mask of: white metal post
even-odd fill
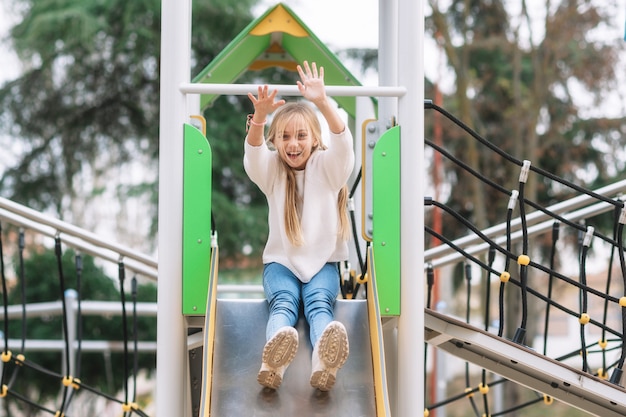
[[[398,41],[399,37],[398,24],[398,0],[379,0],[378,10],[379,16],[378,59],[379,86],[398,87]],[[390,408],[392,415],[396,415],[398,400],[398,371],[397,318],[385,319],[383,330],[387,379]],[[392,119],[398,118],[398,97],[379,97],[378,119],[380,128],[383,132],[392,127]]]
[[[392,87],[398,86],[398,68],[396,64],[398,57],[398,0],[379,0],[379,49],[378,66],[379,86]],[[379,106],[378,119],[388,125],[391,118],[397,116],[397,97],[379,97]]]
[[[406,87],[407,94],[399,98],[399,108],[398,119],[401,131],[401,193],[401,314],[398,321],[398,417],[410,417],[421,414],[424,409],[424,271],[423,267],[424,241],[424,128],[423,124],[424,118],[424,21],[423,2],[414,0],[399,0],[399,17],[398,26],[399,36],[398,75],[399,85]]]
[[[185,384],[187,360],[186,341],[186,329],[182,311],[182,202],[183,124],[186,119],[187,108],[185,95],[179,90],[179,84],[190,81],[191,0],[162,0],[160,118],[159,147],[160,145],[159,173],[158,243],[159,247],[157,314],[157,378],[156,411],[159,416],[183,416],[185,408]]]
[[[67,289],[64,293],[66,308],[67,339],[69,352],[67,356],[69,360],[69,375],[65,376],[78,377],[76,371],[77,355],[77,333],[78,295],[77,291],[73,289]],[[63,368],[62,373],[66,372],[66,355],[63,355]],[[67,390],[66,399],[71,398],[71,390]],[[70,413],[70,407],[72,403],[65,409],[65,413]]]

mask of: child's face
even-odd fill
[[[297,120],[291,120],[286,125],[282,137],[278,137],[274,140],[274,144],[281,158],[292,168],[298,170],[304,169],[308,160],[312,153],[314,148],[318,146],[318,142],[313,137],[309,129],[301,123],[297,123]]]

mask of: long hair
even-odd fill
[[[294,120],[299,131],[301,127],[312,135],[315,144],[311,152],[327,149],[322,140],[321,127],[317,116],[311,107],[301,102],[291,102],[283,105],[276,111],[268,131],[268,141],[273,145],[276,138],[281,138],[287,124]],[[297,190],[296,176],[293,168],[280,158],[282,168],[286,175],[286,188],[284,221],[287,237],[294,246],[300,246],[304,244],[300,219],[297,208],[301,202]],[[337,206],[339,217],[339,235],[342,240],[348,240],[350,235],[350,225],[347,210],[348,190],[345,184],[338,193]]]

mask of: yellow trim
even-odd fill
[[[251,70],[256,71],[265,69],[278,67],[294,72],[297,70],[297,63],[292,61],[265,60],[259,59],[249,65],[248,69]]]
[[[202,375],[203,377],[201,399],[201,407],[202,417],[209,417],[211,406],[212,381],[214,353],[214,345],[216,326],[217,285],[218,271],[218,246],[213,246],[211,252],[211,264],[209,282],[209,291],[207,299],[207,309],[205,315],[203,369]]]
[[[366,139],[366,127],[368,123],[374,122],[378,119],[368,119],[362,122],[362,140],[361,181],[361,192],[362,196],[361,211],[361,235],[364,240],[368,242],[372,242],[372,238],[366,235],[365,230],[366,226],[365,221],[367,215],[366,210],[366,186],[370,184],[366,184],[366,146],[367,148]]]
[[[384,349],[382,333],[382,326],[376,286],[373,253],[371,246],[367,253],[367,268],[368,272],[367,300],[370,337],[372,356],[372,362],[374,377],[374,386],[377,417],[386,417],[391,416],[388,401],[388,396],[384,356]]]
[[[199,115],[191,115],[190,118],[193,119],[199,120],[201,124],[202,129],[201,130],[203,135],[206,137],[206,120],[203,116]]]
[[[250,34],[256,36],[263,36],[275,32],[283,32],[296,37],[305,37],[309,36],[305,28],[302,27],[293,16],[281,5],[279,5],[250,31]]]

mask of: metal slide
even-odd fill
[[[311,360],[312,349],[309,339],[309,326],[302,317],[297,324],[300,344],[295,358],[286,371],[282,385],[276,390],[267,389],[258,384],[256,377],[261,364],[261,356],[265,341],[265,331],[268,318],[268,306],[266,300],[217,299],[217,247],[211,256],[211,270],[205,319],[201,395],[199,417],[226,417],[239,416],[270,417],[292,416],[390,417],[390,413],[385,370],[381,320],[375,278],[370,276],[367,287],[367,300],[336,300],[335,318],[343,323],[347,329],[350,346],[350,354],[346,363],[338,372],[335,385],[330,392],[322,392],[310,386]]]
[[[255,379],[261,364],[261,355],[265,340],[265,329],[268,317],[268,309],[266,300],[224,300],[217,300],[216,328],[210,401],[210,415],[218,417],[227,416],[313,416],[317,415],[356,416],[376,416],[376,410],[371,350],[370,345],[367,306],[365,300],[337,300],[336,318],[347,327],[351,349],[349,359],[337,375],[337,382],[329,393],[320,392],[309,385],[312,349],[309,340],[309,329],[304,319],[300,319],[297,327],[300,343],[296,357],[287,370],[281,387],[277,390],[264,389]]]

